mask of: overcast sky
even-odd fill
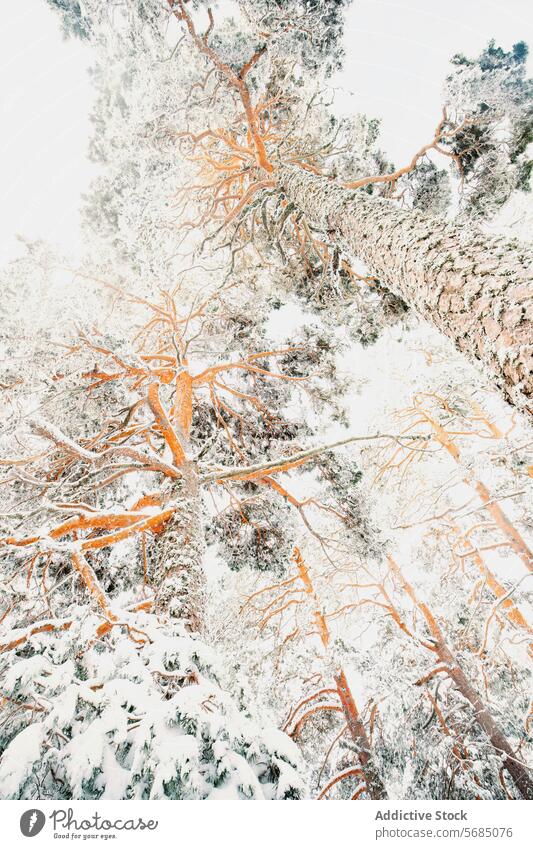
[[[4,5],[0,35],[0,110],[2,133],[0,139],[0,262],[17,253],[16,233],[53,240],[66,249],[79,249],[78,214],[81,193],[86,189],[94,171],[85,156],[90,128],[88,116],[92,98],[87,70],[91,60],[90,49],[76,41],[63,41],[57,18],[42,0],[28,0]],[[382,145],[397,164],[402,164],[431,136],[438,118],[441,101],[440,90],[450,56],[457,51],[476,55],[492,36],[505,48],[522,39],[533,45],[533,12],[530,0],[445,0],[355,0],[348,14],[345,70],[334,82],[340,89],[340,108],[349,112],[361,111],[382,119]]]

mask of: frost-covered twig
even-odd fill
[[[262,463],[255,464],[245,467],[227,467],[220,470],[206,474],[201,477],[202,484],[220,480],[252,478],[265,471],[283,471],[297,466],[329,450],[356,442],[384,439],[391,439],[396,441],[405,440],[430,440],[431,436],[417,435],[404,435],[400,436],[392,434],[371,434],[363,436],[356,435],[301,451],[289,456],[275,459]]]

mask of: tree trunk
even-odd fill
[[[334,677],[337,690],[349,732],[356,746],[359,760],[363,771],[367,792],[373,800],[387,800],[387,794],[379,774],[375,768],[372,753],[372,748],[364,726],[359,717],[356,705],[343,670],[340,670]]]
[[[452,340],[456,347],[471,359],[485,365],[509,402],[530,409],[533,392],[533,301],[532,292],[533,250],[505,237],[489,236],[474,228],[425,216],[419,212],[402,209],[390,201],[370,196],[363,190],[347,190],[331,180],[294,166],[282,166],[278,173],[278,182],[285,194],[306,216],[310,224],[333,235],[348,252],[360,258],[385,286],[403,298],[405,302]]]
[[[480,499],[498,527],[506,537],[512,549],[522,561],[529,571],[533,573],[533,555],[522,536],[510,521],[502,509],[484,484],[475,478],[472,472],[463,463],[459,449],[450,434],[425,410],[417,404],[416,408],[417,414],[421,414],[431,427],[437,440],[454,460],[465,472],[464,482],[476,491]]]
[[[413,587],[405,577],[393,558],[389,555],[387,559],[393,573],[397,577],[400,584],[422,615],[433,638],[434,645],[430,646],[422,641],[426,648],[431,648],[463,697],[469,702],[474,710],[475,719],[494,747],[502,756],[502,764],[511,776],[521,796],[525,799],[533,800],[533,776],[529,767],[517,758],[503,731],[486,706],[476,690],[471,684],[446,641],[445,637],[437,621],[426,604],[418,599]],[[434,673],[421,680],[427,681]]]
[[[360,718],[356,703],[342,667],[333,676],[334,680],[348,730],[356,747],[359,760],[365,780],[367,792],[373,800],[383,800],[388,798],[385,787],[375,766],[371,744],[363,723]],[[330,641],[330,635],[326,620],[322,611],[306,564],[297,546],[294,551],[293,559],[297,566],[299,576],[312,602],[313,617],[323,646],[328,649]]]
[[[175,500],[179,506],[160,536],[157,547],[156,564],[153,580],[155,597],[155,612],[165,619],[180,619],[190,631],[200,631],[204,620],[205,590],[205,576],[202,563],[205,545],[202,521],[202,505],[197,468],[195,463],[189,461],[180,466],[184,476],[174,484],[169,500]]]
[[[520,794],[524,799],[533,800],[533,777],[526,765],[517,758],[503,731],[490,713],[479,695],[469,682],[465,674],[457,662],[454,656],[445,643],[437,645],[437,653],[440,660],[447,665],[451,677],[460,693],[472,706],[478,723],[496,750],[502,754],[502,763],[504,767],[511,776]]]

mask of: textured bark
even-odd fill
[[[484,364],[508,400],[517,406],[531,409],[533,390],[533,250],[505,237],[489,236],[472,227],[428,217],[418,212],[401,209],[390,201],[370,196],[363,190],[347,190],[331,180],[293,166],[282,166],[278,173],[278,183],[286,195],[306,216],[311,224],[337,238],[343,248],[363,261],[380,281],[453,341],[457,348],[472,360]]]
[[[190,631],[200,631],[204,620],[205,592],[205,576],[202,564],[205,544],[202,522],[202,507],[197,468],[195,463],[187,462],[181,466],[183,478],[174,485],[170,496],[179,506],[159,538],[153,580],[155,596],[155,612],[163,618],[180,619]]]

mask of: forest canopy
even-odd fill
[[[435,111],[435,130],[403,163],[389,161],[376,115],[339,116],[331,79],[344,60],[343,29],[349,0],[238,0],[216,4],[192,0],[46,0],[68,38],[80,39],[91,49],[94,96],[89,154],[99,171],[82,203],[83,254],[69,257],[42,241],[21,240],[21,255],[4,268],[0,352],[0,797],[11,799],[533,799],[531,669],[533,655],[531,522],[533,351],[531,322],[533,250],[522,238],[531,219],[533,100],[525,42],[506,49],[492,40],[478,56],[453,55]]]

